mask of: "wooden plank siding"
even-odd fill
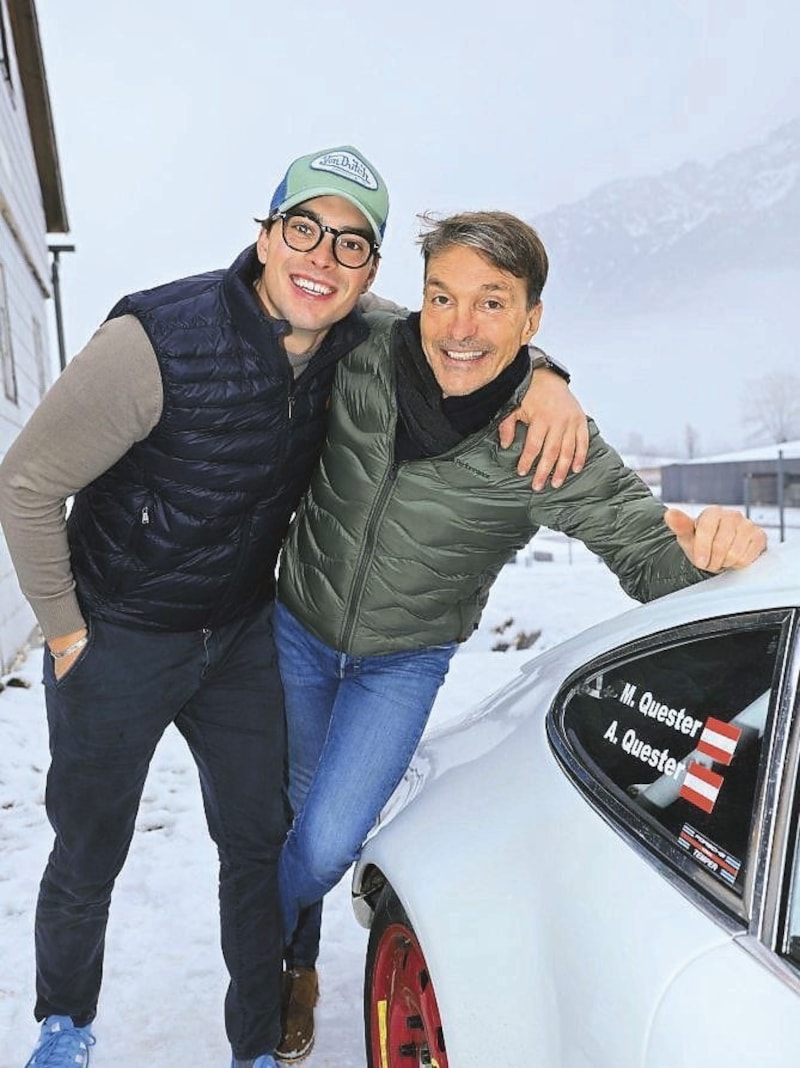
[[[52,298],[48,233],[65,233],[67,221],[34,0],[0,0],[3,52],[0,65],[0,456],[4,454],[58,373],[58,356],[50,340],[48,301]],[[0,671],[7,672],[36,627],[34,617],[19,589],[4,539],[0,539]]]

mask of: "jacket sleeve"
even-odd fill
[[[7,453],[0,467],[0,520],[22,591],[31,605],[46,639],[69,633],[85,625],[74,589],[66,527],[66,500],[112,466],[134,443],[147,435],[160,417],[163,402],[160,370],[150,342],[138,321],[129,315],[105,323],[59,376]]]
[[[595,424],[590,419],[590,445],[585,467],[579,474],[570,476],[560,489],[548,488],[532,496],[531,515],[536,524],[560,531],[580,540],[603,560],[619,580],[624,591],[636,600],[648,601],[710,577],[709,573],[694,567],[663,520],[665,508],[635,472],[626,467],[617,453],[602,439]]]

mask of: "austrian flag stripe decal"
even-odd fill
[[[737,744],[742,732],[740,728],[709,716],[706,722],[697,746],[697,751],[711,758],[718,763],[729,765],[733,758]]]
[[[723,777],[697,762],[692,762],[689,766],[679,792],[681,797],[707,813],[711,813],[713,809],[721,787],[724,781]]]

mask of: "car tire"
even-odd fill
[[[406,913],[393,889],[387,884],[381,893],[371,926],[366,959],[364,993],[365,1033],[368,1068],[414,1068],[418,1065],[433,1068],[448,1068],[443,1029],[435,992],[420,944]]]

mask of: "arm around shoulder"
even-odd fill
[[[527,424],[526,438],[517,467],[518,473],[525,477],[535,463],[532,487],[536,492],[543,490],[549,478],[553,488],[561,487],[570,472],[579,472],[585,463],[589,442],[589,435],[586,414],[569,388],[570,376],[566,368],[540,349],[529,344],[532,369],[531,383],[519,407],[504,419],[500,426],[499,434],[501,447],[509,447],[514,438],[517,422]]]

